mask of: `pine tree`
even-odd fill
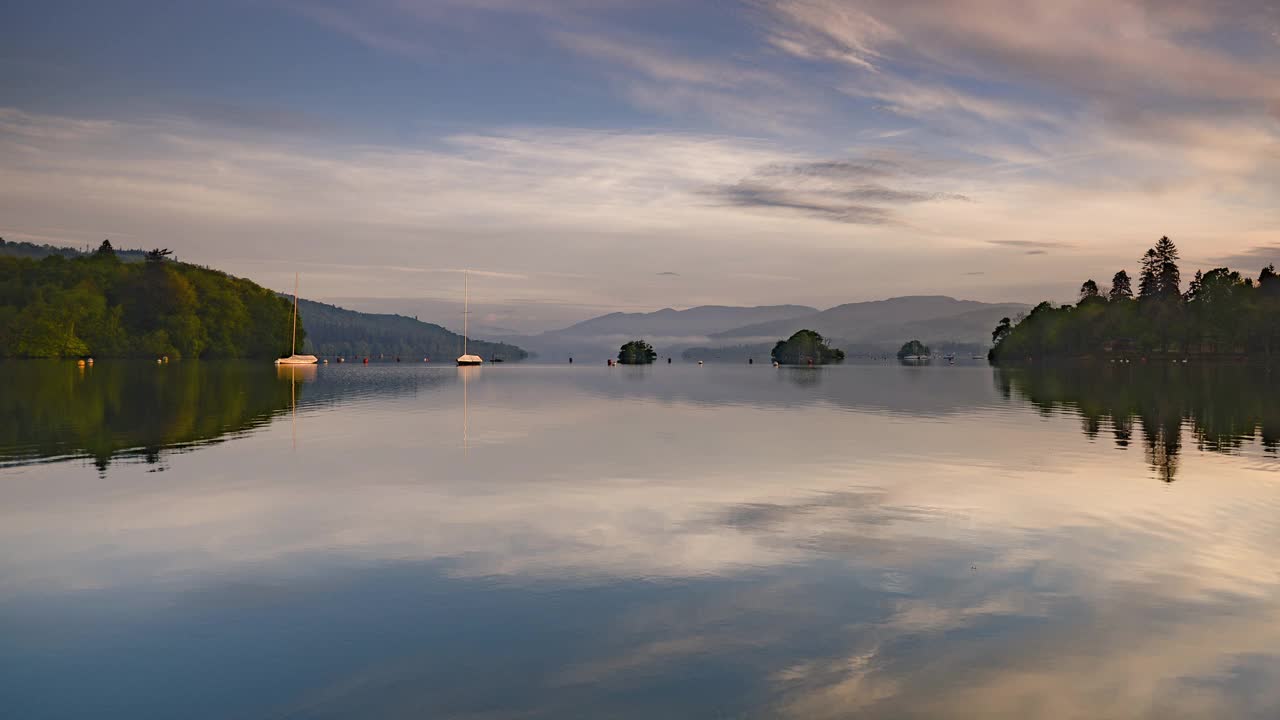
[[[1132,299],[1133,295],[1130,277],[1126,271],[1121,270],[1113,276],[1111,289],[1109,293],[1109,300],[1113,302],[1121,300],[1125,300]]]
[[[1179,256],[1175,244],[1165,235],[1157,243],[1153,249],[1158,262],[1156,269],[1158,282],[1158,294],[1165,298],[1181,297],[1180,282],[1180,270],[1177,263]]]

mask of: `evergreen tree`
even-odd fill
[[[1175,298],[1181,296],[1180,283],[1180,270],[1178,264],[1179,254],[1174,244],[1167,236],[1163,236],[1153,248],[1154,254],[1158,262],[1156,266],[1156,273],[1158,281],[1158,295],[1163,298]]]
[[[1125,270],[1119,270],[1113,277],[1108,299],[1113,302],[1124,300],[1132,299],[1133,294],[1130,277]]]
[[[96,252],[97,255],[101,257],[114,257],[115,253],[114,249],[109,239],[104,239]]]
[[[1079,301],[1082,303],[1089,300],[1098,299],[1100,295],[1099,287],[1094,280],[1090,279],[1084,282],[1081,286],[1079,294]]]
[[[1154,248],[1147,250],[1140,262],[1139,286],[1138,297],[1143,300],[1149,300],[1159,296],[1159,270],[1160,262]]]

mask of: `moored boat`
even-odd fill
[[[313,355],[300,355],[296,353],[296,337],[298,306],[298,276],[295,272],[295,288],[293,309],[292,332],[292,341],[291,356],[283,358],[278,358],[274,361],[276,365],[314,365],[318,363],[318,358]]]

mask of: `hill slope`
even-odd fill
[[[377,356],[382,354],[410,358],[428,357],[442,361],[451,361],[462,352],[462,337],[440,326],[401,315],[362,313],[315,301],[299,299],[299,313],[307,333],[306,350],[319,355]],[[473,338],[468,342],[468,352],[480,355],[487,360],[497,357],[510,362],[528,357],[528,352],[511,344],[480,341]]]

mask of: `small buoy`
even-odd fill
[[[671,364],[672,362],[672,360],[669,356],[667,359],[667,364]]]
[[[778,368],[780,367],[780,363],[776,361],[773,362],[773,366],[774,368]]]
[[[573,358],[571,355],[568,359],[569,364],[572,364],[573,362]]]
[[[86,360],[88,365],[92,366],[94,363],[94,359],[91,357]]]
[[[345,361],[344,357],[341,357],[341,356],[337,358],[337,362],[340,363],[344,363]]]
[[[83,359],[81,359],[77,361],[77,366],[82,368],[86,366],[86,361]]]
[[[329,360],[327,359],[325,359],[321,362],[324,364],[328,364],[329,362]]]
[[[699,360],[697,364],[700,366],[701,366],[705,363],[701,360]]]
[[[753,364],[753,358],[748,358],[748,365]]]
[[[369,363],[369,359],[370,358],[366,357],[363,360],[364,365]]]
[[[156,360],[157,364],[161,364],[163,362],[162,359],[158,358]]]

